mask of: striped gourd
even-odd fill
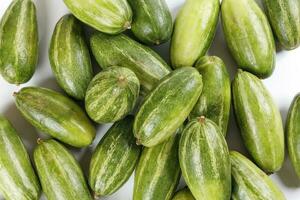
[[[213,40],[215,33],[219,17],[220,4],[218,0],[187,0],[181,9],[175,20],[174,31],[171,42],[170,55],[171,57],[172,67],[175,68],[187,66],[193,66],[197,59],[205,55]]]
[[[196,103],[202,91],[202,77],[196,69],[191,67],[183,67],[185,68],[180,68],[172,72],[160,81],[156,88],[147,95],[136,116],[134,124],[134,133],[138,143],[148,147],[154,146],[162,142],[171,136],[182,124],[188,116]]]
[[[46,88],[36,87],[26,87],[21,89],[18,93],[15,93],[16,106],[26,119],[34,126],[40,130],[63,142],[76,147],[81,147],[88,146],[93,140],[95,136],[95,129],[84,112],[75,102],[59,93]]]
[[[95,151],[92,156],[90,167],[89,183],[96,196],[100,196],[109,195],[117,191],[129,178],[133,172],[138,161],[141,150],[141,146],[137,146],[135,143],[135,139],[132,130],[133,120],[133,116],[129,116],[124,119],[115,123],[108,131],[97,146]]]
[[[238,152],[232,151],[230,155],[232,169],[233,187],[232,196],[232,200],[285,200],[283,193],[279,189],[266,174],[253,163],[245,157]]]
[[[279,110],[272,98],[260,79],[250,73],[239,70],[236,75],[233,81],[232,86],[234,109],[237,122],[241,132],[242,137],[246,147],[258,166],[267,172],[273,172],[280,169],[284,160],[284,136],[281,117]]]
[[[132,12],[130,6],[126,0],[87,0],[89,1],[83,0],[64,0],[64,2],[70,10],[78,19],[91,26],[97,30],[110,34],[116,34],[122,32],[127,29],[130,29],[131,25],[132,17]]]
[[[93,76],[93,72],[88,48],[85,42],[84,33],[81,24],[73,15],[67,14],[60,19],[56,25],[55,29],[52,36],[49,52],[49,58],[51,65],[52,70],[61,88],[69,95],[75,98],[80,100],[84,99],[87,87]]]
[[[0,160],[0,191],[4,198],[8,200],[38,200],[40,192],[40,186],[31,164],[30,159],[24,146],[15,129],[7,119],[0,115],[0,153],[1,151]]]
[[[300,178],[300,153],[299,149],[300,139],[300,123],[299,125],[300,117],[300,94],[299,94],[297,95],[296,95],[291,105],[289,110],[287,119],[286,124],[287,145],[288,147],[289,156],[293,166],[299,178]]]
[[[85,179],[81,169],[79,165],[71,153],[61,144],[54,140],[48,140],[46,141],[38,140],[38,145],[34,152],[34,160],[41,184],[44,192],[48,200],[72,200],[76,199],[85,200],[92,200],[91,196],[88,189]]]
[[[265,78],[271,75],[275,66],[275,44],[271,28],[269,24],[266,16],[254,0],[223,0],[221,8],[222,14],[222,23],[226,41],[232,55],[240,68],[250,72],[261,78]]]
[[[188,188],[185,188],[181,190],[176,193],[172,199],[173,200],[195,200],[195,199],[192,194]]]
[[[170,39],[173,29],[173,23],[171,14],[165,0],[144,0],[140,1],[134,0],[128,0],[131,6],[134,14],[133,13],[132,31],[137,38],[141,41],[147,44],[152,45],[158,45],[167,41]]]
[[[0,72],[5,80],[10,83],[15,84],[21,84],[27,82],[33,75],[37,64],[38,56],[38,33],[36,13],[36,9],[34,3],[30,0],[14,0],[10,5],[6,11],[0,23]]]
[[[140,81],[141,86],[146,90],[149,91],[154,87],[161,78],[168,74],[171,70],[164,60],[156,53],[151,49],[131,39],[127,36],[123,34],[112,36],[106,35],[102,33],[95,33],[91,38],[91,48],[94,55],[97,61],[102,68],[107,68],[113,66],[120,66],[128,68],[132,70],[136,74]]]
[[[85,107],[88,114],[93,120],[99,123],[109,123],[117,121],[123,118],[132,111],[136,103],[139,93],[140,86],[139,81],[135,74],[130,70],[126,68],[122,67],[112,67],[105,69],[95,76],[89,85],[86,93],[85,102]]]
[[[231,193],[231,170],[229,153],[227,145],[220,128],[212,121],[202,116],[197,119],[190,121],[185,128],[182,134],[179,147],[179,161],[183,176],[195,199],[200,200],[204,199],[207,200],[229,200]]]
[[[134,183],[134,187],[133,200],[170,200],[175,192],[180,176],[180,168],[178,158],[178,146],[179,142],[180,134],[176,134],[163,143],[149,148],[147,147],[143,149],[141,157],[136,170]]]
[[[196,61],[195,68],[201,73],[203,80],[203,90],[195,106],[190,114],[190,119],[197,117],[204,116],[210,119],[216,123],[221,129],[224,136],[226,135],[229,117],[230,111],[231,97],[230,78],[225,65],[223,61],[219,58],[214,56],[205,56]]]
[[[273,29],[273,31],[280,43],[285,49],[289,50],[297,48],[300,44],[300,0],[263,0],[270,23]]]

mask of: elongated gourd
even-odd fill
[[[187,0],[181,9],[175,20],[174,31],[171,42],[170,52],[172,67],[175,68],[189,66],[193,66],[197,59],[205,55],[213,40],[218,22],[220,6],[219,0]]]
[[[178,133],[177,135],[173,136],[163,143],[149,148],[147,147],[143,149],[142,154],[135,173],[134,187],[133,200],[143,200],[147,199],[164,200],[170,200],[175,192],[180,176],[180,168],[178,158],[178,147],[180,136]]]
[[[90,42],[92,51],[99,65],[104,69],[113,66],[120,66],[128,68],[132,70],[136,75],[139,79],[140,83],[144,90],[149,91],[157,84],[159,80],[165,76],[170,73],[171,69],[161,57],[150,48],[139,43],[135,41],[127,36],[123,34],[118,35],[114,36],[110,36],[102,33],[95,33],[91,38]]]
[[[291,50],[297,48],[300,44],[300,0],[263,0],[264,4],[269,21],[272,27],[273,31],[283,48],[287,50]]]
[[[131,6],[133,11],[132,31],[137,38],[144,43],[151,45],[158,45],[167,41],[170,39],[173,29],[173,25],[172,18],[171,14],[165,0],[145,0],[141,1],[133,0],[128,0]]]
[[[95,76],[89,85],[88,89],[86,93],[85,102],[85,107],[88,114],[93,120],[99,123],[111,123],[119,120],[123,118],[130,113],[133,109],[136,103],[137,99],[139,95],[140,84],[138,79],[134,73],[130,70],[126,68],[117,66],[105,69]]]
[[[27,152],[23,144],[16,131],[10,122],[4,117],[0,115],[0,153],[1,151],[0,160],[0,191],[5,199],[14,200],[38,200],[40,195],[40,188],[38,180],[35,174],[32,166]]]
[[[134,133],[138,143],[148,147],[154,146],[162,142],[171,136],[183,123],[196,103],[202,91],[202,77],[196,69],[191,67],[183,67],[172,72],[160,81],[156,88],[154,89],[148,94],[135,117],[134,128]]]
[[[89,1],[83,0],[64,0],[64,2],[73,14],[80,20],[98,30],[105,33],[112,34],[117,34],[131,28],[132,15],[132,11],[129,4],[128,4],[127,0],[87,0]]]
[[[115,192],[127,181],[133,172],[138,161],[142,147],[136,145],[134,136],[132,130],[133,120],[133,116],[129,116],[124,119],[115,123],[108,131],[97,146],[95,151],[92,156],[90,167],[89,183],[96,196],[101,196],[113,194]]]
[[[230,153],[230,157],[232,168],[233,185],[232,198],[234,200],[252,200],[256,199],[263,200],[285,200],[283,193],[279,189],[266,174],[253,163],[244,156],[238,152],[232,151]]]
[[[300,152],[298,148],[299,147],[300,135],[300,127],[299,123],[300,117],[300,94],[296,95],[289,109],[288,115],[286,123],[286,127],[287,143],[289,155],[290,159],[295,170],[299,178],[300,178]]]
[[[190,115],[191,119],[203,116],[210,119],[216,123],[221,129],[224,136],[226,136],[227,129],[230,111],[231,95],[230,78],[225,65],[223,61],[219,58],[215,56],[205,56],[196,61],[195,67],[199,72],[202,76],[203,82],[203,90],[199,98]]]
[[[27,120],[27,121],[40,130],[63,142],[75,147],[83,147],[91,144],[95,136],[95,129],[84,112],[75,102],[59,93],[49,89],[38,87],[25,87],[15,94],[15,101],[18,109]]]
[[[1,20],[0,25],[0,72],[2,76],[7,82],[18,85],[26,82],[30,80],[34,73],[37,64],[38,56],[38,31],[37,24],[36,9],[34,3],[30,0],[14,0],[10,5],[4,14]]]
[[[202,116],[197,119],[190,121],[186,126],[183,131],[179,146],[179,161],[183,176],[188,186],[196,200],[203,200],[201,199],[210,200],[229,200],[231,195],[231,168],[228,147],[220,128],[212,121]]]
[[[61,144],[54,140],[49,140],[43,141],[39,139],[38,144],[34,152],[34,160],[41,184],[44,192],[48,200],[59,200],[57,199],[70,200],[78,199],[83,200],[92,200],[92,199],[82,172],[79,165],[71,153]]]
[[[271,28],[269,24],[266,16],[254,0],[223,0],[221,8],[222,14],[222,23],[226,41],[232,55],[237,63],[239,68],[248,71],[261,78],[268,78],[272,73],[275,66],[275,44]]]
[[[236,75],[233,81],[232,86],[234,110],[238,125],[240,129],[243,140],[246,147],[253,158],[256,164],[266,172],[274,172],[280,169],[284,160],[284,136],[281,116],[279,110],[271,96],[260,79],[250,73],[239,70]]]
[[[52,71],[54,74],[60,87],[64,89],[67,94],[75,98],[80,100],[84,99],[87,87],[93,76],[93,72],[88,48],[85,41],[84,34],[81,24],[73,15],[67,14],[60,19],[56,25],[55,29],[52,36],[49,52],[49,58],[51,65]]]

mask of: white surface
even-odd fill
[[[22,117],[15,107],[12,93],[25,86],[41,86],[50,88],[61,91],[58,87],[51,71],[48,59],[48,45],[55,25],[59,18],[68,12],[62,0],[34,0],[37,8],[38,18],[40,47],[39,62],[36,72],[31,80],[27,83],[18,87],[7,84],[0,76],[0,113],[3,114],[12,122],[19,133],[32,156],[32,151],[36,145],[36,141],[37,137],[47,137],[40,133],[26,121]],[[273,75],[264,82],[270,91],[279,107],[284,122],[285,120],[288,108],[293,98],[300,91],[300,48],[293,51],[277,51],[277,65]],[[297,178],[295,173],[291,167],[289,160],[287,158],[282,168],[278,173],[271,176],[274,181],[278,184],[288,200],[296,200],[300,198],[300,182]],[[229,53],[223,38],[222,30],[219,25],[215,39],[209,53],[211,55],[216,55],[222,58],[226,64],[230,72],[232,78],[236,70],[236,65]],[[227,139],[230,149],[238,150],[244,152],[244,148],[234,121],[233,116],[231,116],[229,129]],[[118,192],[111,196],[100,199],[113,200],[132,200],[133,176]],[[93,147],[83,149],[71,149],[74,154],[82,166],[87,175],[89,161]],[[166,0],[174,15],[184,0]],[[109,127],[108,125],[98,125],[97,137],[94,142],[96,145],[100,139]],[[154,48],[166,59],[168,59],[168,44]],[[0,0],[0,18],[5,10],[12,0]],[[181,187],[185,184],[181,182]]]

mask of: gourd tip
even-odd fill
[[[19,93],[17,92],[13,92],[13,97],[17,97],[15,96]]]
[[[204,123],[205,121],[205,117],[204,116],[200,116],[199,118],[198,116],[198,122],[200,123]]]
[[[118,79],[120,82],[125,81],[127,79],[123,76],[120,76]]]
[[[155,42],[156,45],[159,45],[160,43],[159,39],[158,41],[157,39]]]
[[[100,198],[100,196],[98,194],[94,193],[93,195],[93,199],[96,200]]]
[[[126,77],[122,75],[122,76],[119,77],[118,80],[120,86],[125,87],[127,85],[127,81]]]
[[[131,29],[131,22],[130,21],[126,21],[124,25],[124,28],[127,29]]]
[[[141,143],[139,139],[137,139],[136,142],[137,145],[141,145]]]
[[[42,144],[43,140],[40,138],[37,139],[37,144]]]

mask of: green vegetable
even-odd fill
[[[197,119],[190,121],[185,128],[182,134],[179,147],[179,161],[183,176],[195,199],[200,200],[204,199],[207,200],[214,200],[218,199],[222,200],[226,200],[230,199],[231,191],[231,168],[228,148],[225,139],[222,134],[221,129],[212,121],[202,116]]]
[[[285,49],[289,50],[297,48],[300,44],[300,0],[263,0],[268,18],[270,23],[273,29],[273,31],[280,43]]]
[[[34,3],[30,0],[14,0],[10,5],[4,14],[0,23],[0,72],[3,77],[7,82],[18,85],[26,82],[30,80],[34,73],[37,64],[38,56],[38,33],[36,13],[36,9]]]
[[[151,49],[131,39],[127,36],[122,34],[116,36],[112,36],[106,35],[102,33],[95,33],[91,38],[91,45],[92,51],[96,59],[100,66],[104,69],[113,66],[120,66],[128,68],[132,70],[136,75],[139,78],[141,86],[147,91],[150,91],[157,83],[160,79],[170,73],[171,69],[161,57]]]
[[[55,29],[52,36],[51,43],[49,51],[49,57],[52,69],[53,72],[57,80],[59,85],[65,90],[67,94],[75,98],[80,100],[84,99],[87,87],[93,76],[93,72],[88,48],[85,42],[84,33],[80,22],[72,15],[69,14],[64,16],[60,19],[56,25]]]
[[[134,187],[133,200],[144,200],[148,199],[159,200],[170,200],[175,192],[180,176],[180,168],[178,158],[178,147],[180,136],[179,134],[176,134],[163,143],[150,148],[146,147],[143,151],[135,173]]]
[[[261,78],[269,77],[273,72],[275,65],[275,55],[276,53],[274,40],[271,29],[266,16],[254,0],[223,0],[221,8],[223,29],[227,43],[232,55],[240,68],[250,72]]]
[[[158,45],[167,41],[170,39],[173,29],[173,25],[172,18],[171,14],[165,0],[145,0],[141,1],[133,0],[128,0],[131,6],[134,14],[133,17],[132,27],[132,31],[137,38],[141,41],[147,44],[151,45],[155,44]]]
[[[86,93],[85,104],[86,110],[90,117],[95,121],[99,123],[109,123],[117,121],[123,118],[132,111],[136,103],[139,93],[140,86],[139,81],[135,74],[130,70],[126,68],[122,67],[111,67],[104,70],[94,77],[90,84]]]
[[[44,192],[48,200],[56,200],[60,199],[67,200],[72,200],[76,199],[85,200],[92,200],[91,196],[86,183],[82,172],[79,165],[71,153],[61,144],[54,140],[50,140],[44,141],[38,140],[39,145],[36,148],[34,152],[34,160],[41,183]]]
[[[246,147],[258,166],[267,172],[274,172],[280,169],[284,160],[284,136],[281,117],[279,110],[272,98],[260,79],[253,75],[247,72],[244,72],[240,70],[235,77],[232,84],[233,100],[235,113],[237,121],[239,127]]]
[[[162,142],[171,136],[183,123],[196,103],[202,91],[202,77],[195,68],[189,67],[183,67],[172,72],[160,81],[157,87],[148,94],[140,108],[136,116],[134,124],[134,133],[138,143],[148,147],[154,146]]]
[[[300,134],[300,126],[299,122],[300,118],[300,94],[296,95],[291,105],[289,110],[287,119],[286,124],[287,143],[289,154],[289,156],[293,166],[299,178],[300,178],[300,152],[298,146],[299,148]]]
[[[89,1],[83,0],[64,0],[64,2],[73,14],[80,20],[98,30],[105,33],[112,34],[117,34],[131,28],[132,15],[132,11],[129,4],[128,4],[127,0],[87,0]]]
[[[16,131],[12,125],[7,119],[0,115],[0,153],[1,151],[0,160],[0,190],[5,199],[10,200],[38,200],[40,195],[40,188],[38,180],[35,174],[31,164],[30,159],[24,145],[18,135]]]
[[[256,199],[263,200],[285,200],[283,193],[279,189],[265,173],[261,170],[253,163],[245,157],[238,152],[232,151],[230,154],[232,169],[233,187],[232,196],[232,200],[252,200]]]
[[[16,105],[19,110],[28,121],[34,126],[40,130],[63,142],[76,147],[82,147],[87,146],[92,143],[95,136],[95,129],[82,109],[75,103],[70,99],[66,97],[61,94],[56,92],[49,89],[38,87],[25,87],[15,94],[16,101]]]
[[[231,94],[230,82],[230,78],[225,65],[223,61],[219,58],[214,56],[205,56],[196,61],[195,68],[201,73],[203,80],[203,90],[199,98],[197,103],[190,114],[190,118],[194,118],[198,117],[203,116],[210,119],[216,123],[221,129],[224,136],[226,135],[229,117],[230,112]]]
[[[218,0],[187,0],[181,9],[179,13],[176,18],[171,44],[170,52],[171,60],[173,68],[183,67],[188,66],[193,66],[197,59],[205,55],[213,40],[215,33],[219,17],[220,4]]]
[[[115,123],[108,131],[97,146],[95,152],[93,153],[90,165],[90,171],[89,182],[92,189],[97,196],[109,195],[117,191],[129,178],[133,172],[138,161],[141,149],[141,146],[136,146],[134,136],[132,130],[133,120],[133,116],[129,116],[124,119],[120,121]]]

